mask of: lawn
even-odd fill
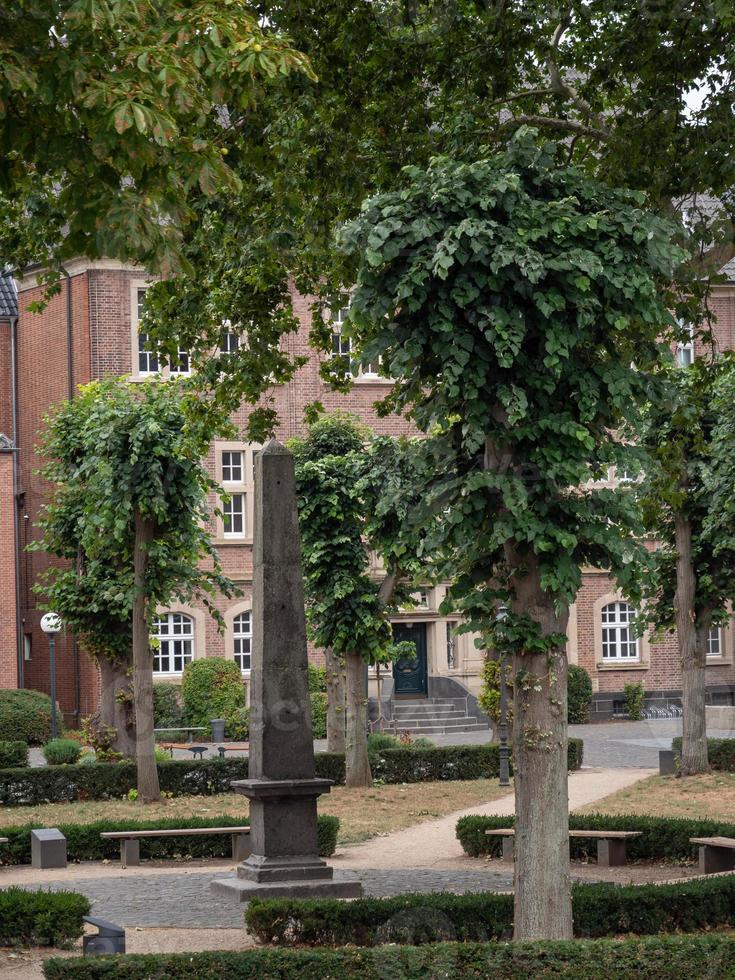
[[[335,787],[330,794],[319,798],[319,813],[336,815],[340,820],[339,843],[354,843],[401,829],[507,795],[509,790],[500,788],[496,780],[472,780],[390,785],[357,790]],[[125,799],[105,801],[83,801],[64,804],[47,804],[29,807],[1,808],[0,828],[33,822],[55,825],[66,823],[89,823],[97,820],[132,819],[146,820],[198,817],[210,819],[214,825],[220,815],[246,817],[248,810],[247,800],[238,794],[223,794],[215,796],[186,796],[173,798],[158,804],[146,805]]]
[[[707,775],[678,778],[671,776],[652,776],[629,787],[582,808],[576,812],[585,813],[599,812],[613,815],[635,813],[656,816],[711,818],[735,822],[735,773],[712,773]]]

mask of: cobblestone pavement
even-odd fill
[[[73,883],[51,882],[43,888],[57,891],[70,888],[87,896],[92,904],[92,913],[128,928],[139,927],[237,927],[243,925],[243,906],[232,900],[215,895],[209,888],[210,881],[219,876],[208,873],[147,875],[123,881],[107,879],[103,877],[74,879]],[[411,869],[335,871],[335,880],[360,878],[367,897],[387,897],[413,892],[425,893],[443,891],[455,892],[508,891],[512,889],[512,875],[490,871],[429,870]]]

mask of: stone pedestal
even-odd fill
[[[284,447],[272,440],[256,457],[253,574],[253,644],[250,681],[251,693],[249,779],[232,782],[232,788],[250,799],[251,855],[237,867],[237,877],[212,881],[213,890],[247,901],[252,898],[287,897],[359,897],[363,889],[355,876],[343,876],[334,881],[333,869],[318,856],[317,797],[330,791],[330,780],[316,778],[308,685],[306,632],[293,457]]]
[[[65,836],[57,829],[52,829],[39,829],[31,831],[31,864],[34,869],[67,868],[67,844]]]

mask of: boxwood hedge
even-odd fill
[[[29,752],[27,743],[20,741],[10,741],[2,740],[0,743],[0,769],[9,768],[24,767],[28,765]]]
[[[489,893],[459,895],[436,893],[403,895],[395,898],[365,898],[342,904],[336,900],[290,900],[250,901],[245,913],[247,928],[263,942],[279,945],[342,945],[371,946],[389,943],[421,944],[439,941],[457,940],[466,942],[511,939],[513,924],[513,895]],[[668,885],[622,886],[606,883],[573,886],[572,895],[575,935],[581,938],[598,938],[629,933],[644,935],[674,932],[691,932],[735,923],[735,876],[691,880]]]
[[[592,977],[621,978],[644,977],[648,980],[668,980],[673,976],[705,976],[710,980],[733,980],[735,976],[735,941],[728,936],[704,936],[637,939],[615,942],[610,940],[497,944],[455,943],[417,947],[383,947],[379,949],[301,950],[252,949],[246,952],[216,952],[117,956],[45,960],[44,969],[46,980],[188,980],[194,976],[198,980],[263,980],[324,980],[329,977],[344,980],[384,980],[388,978],[502,978],[506,980],[559,980],[588,980]]]
[[[19,888],[0,889],[0,946],[54,946],[62,948],[69,945],[83,933],[83,917],[89,913],[90,903],[86,897],[77,893],[61,891],[53,892],[29,891]]]
[[[119,856],[120,844],[118,840],[101,838],[101,833],[125,830],[152,830],[239,826],[248,824],[248,820],[229,816],[222,816],[208,819],[198,818],[139,821],[127,819],[97,821],[87,824],[57,824],[67,841],[67,857],[71,861],[114,859]],[[177,857],[203,858],[216,857],[227,857],[231,855],[231,841],[228,835],[203,835],[144,839],[140,841],[142,857],[163,859]],[[0,862],[11,865],[28,864],[31,860],[31,831],[39,827],[38,823],[0,829],[0,837],[7,837],[9,842],[0,848]],[[335,816],[318,815],[319,854],[323,857],[331,856],[335,852],[340,820]]]
[[[604,830],[629,830],[642,831],[642,836],[627,841],[627,855],[630,860],[659,860],[677,862],[693,860],[697,857],[697,846],[690,843],[690,838],[700,836],[723,836],[735,838],[735,823],[700,818],[671,818],[635,815],[569,814],[569,829]],[[466,853],[474,857],[483,855],[500,856],[502,844],[501,838],[485,836],[485,830],[513,826],[514,816],[473,816],[461,817],[456,826],[456,835]],[[596,858],[596,840],[582,838],[570,838],[570,854],[577,859]]]
[[[735,772],[735,739],[721,739],[707,738],[709,764],[713,770],[731,772]],[[682,737],[675,737],[672,742],[672,747],[677,756],[681,756]]]
[[[117,764],[80,765],[72,767],[46,767],[0,770],[0,805],[35,805],[48,802],[63,802],[81,799],[105,799],[120,798],[136,785],[136,766],[131,761]],[[385,750],[371,755],[373,776],[387,783],[417,782],[441,780],[468,780],[497,777],[499,770],[498,745],[452,746],[423,749],[402,748]],[[210,795],[230,791],[230,781],[248,778],[248,759],[238,758],[191,760],[174,760],[158,763],[160,789],[175,795]],[[315,758],[317,776],[331,779],[337,784],[344,783],[344,755],[339,753],[318,753]],[[578,739],[570,739],[568,753],[570,770],[581,768],[583,756],[583,742]]]

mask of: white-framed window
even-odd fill
[[[251,670],[252,640],[252,615],[250,611],[246,611],[235,616],[233,622],[233,637],[234,659],[243,672]]]
[[[718,627],[711,627],[708,633],[707,641],[706,656],[709,658],[720,658],[722,655],[722,630]]]
[[[240,349],[241,343],[241,338],[239,334],[229,329],[229,325],[226,325],[222,332],[220,340],[219,349],[220,354],[225,355],[230,355],[235,353]]]
[[[147,332],[137,331],[137,340],[138,374],[142,376],[159,373],[159,364],[157,354],[147,348],[149,338]],[[135,292],[136,306],[136,315],[135,320],[136,324],[142,320],[146,289],[138,287]]]
[[[340,358],[343,362],[345,370],[352,371],[352,363],[355,352],[350,338],[343,335],[343,326],[346,321],[350,307],[348,303],[338,310],[332,321],[332,353],[335,358]],[[387,380],[382,372],[382,358],[378,357],[376,361],[366,364],[353,372],[358,380]]]
[[[639,641],[634,632],[632,624],[636,616],[636,610],[626,602],[616,601],[606,605],[601,609],[602,632],[602,653],[603,661],[609,661],[634,662],[639,660]]]
[[[222,480],[223,484],[239,484],[244,483],[244,472],[243,461],[244,451],[240,450],[224,450],[222,453]]]
[[[153,622],[153,638],[159,642],[154,650],[153,669],[156,674],[179,674],[183,672],[184,667],[194,659],[195,651],[195,629],[194,620],[184,613],[170,612],[159,615]]]
[[[145,332],[138,329],[143,316],[145,297],[148,286],[139,281],[131,285],[131,316],[133,360],[133,377],[142,378],[158,375],[163,379],[191,375],[191,364],[190,353],[183,348],[179,347],[177,358],[167,367],[162,366],[157,352],[148,349],[149,335]]]
[[[691,324],[681,325],[686,328],[688,335],[688,340],[679,342],[677,346],[677,362],[680,367],[687,367],[691,365],[695,359],[694,348],[694,326]]]
[[[246,526],[245,519],[245,493],[230,493],[228,499],[224,500],[222,505],[223,517],[223,533],[225,538],[244,538]]]

